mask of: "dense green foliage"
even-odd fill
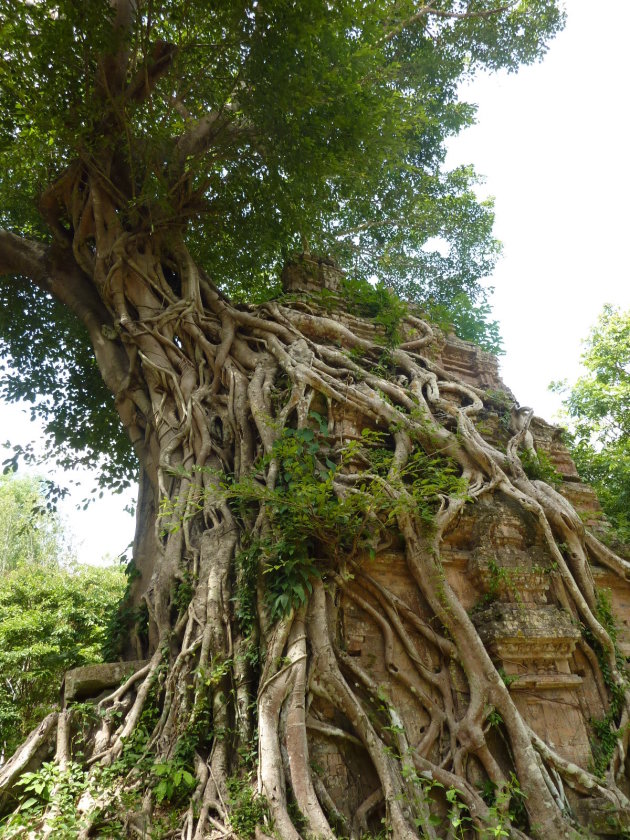
[[[9,755],[34,725],[57,705],[63,673],[70,668],[102,660],[101,650],[107,616],[120,597],[124,586],[121,572],[116,568],[97,568],[73,565],[67,568],[60,568],[53,565],[32,565],[24,561],[0,579],[0,743]]]
[[[223,484],[225,494],[246,523],[248,508],[263,503],[269,516],[270,529],[264,536],[246,547],[239,560],[242,571],[236,609],[243,628],[247,630],[252,617],[255,593],[254,560],[263,553],[267,596],[272,617],[278,617],[305,603],[312,588],[312,580],[321,577],[323,570],[356,559],[363,553],[373,553],[379,535],[393,522],[401,506],[410,503],[429,529],[441,495],[464,495],[466,487],[455,465],[445,458],[431,457],[419,448],[412,454],[404,468],[395,477],[390,474],[394,458],[385,433],[364,429],[361,440],[350,440],[340,447],[328,435],[328,423],[316,412],[311,412],[312,427],[298,429],[286,428],[276,442],[270,455],[258,464],[261,470],[273,463],[279,469],[274,488],[267,487],[254,476]],[[341,497],[334,490],[335,477],[353,467],[364,467],[364,474],[353,490]],[[387,476],[405,488],[410,495],[394,503],[383,482]]]
[[[114,28],[110,1],[43,0],[31,5],[0,0],[0,226],[21,235],[60,241],[72,234],[69,220],[50,222],[56,206],[45,200],[46,190],[77,158],[96,171],[104,150],[114,149],[114,171],[101,173],[116,198],[126,231],[186,230],[188,247],[215,282],[237,298],[251,302],[265,298],[279,288],[278,271],[286,256],[308,243],[314,252],[334,256],[353,278],[377,277],[407,299],[427,302],[470,337],[496,349],[498,338],[479,279],[491,272],[497,253],[491,205],[475,198],[476,175],[469,166],[445,171],[445,141],[474,121],[475,106],[458,101],[458,84],[479,69],[515,68],[539,58],[564,21],[557,0],[525,0],[500,6],[486,0],[470,4],[444,0],[419,9],[413,1],[269,2],[140,2],[130,5],[134,19],[125,34]],[[129,445],[113,431],[113,402],[98,380],[84,337],[70,313],[61,315],[49,297],[12,277],[1,287],[0,353],[21,375],[6,374],[0,397],[35,399],[33,411],[45,420],[53,451],[67,467],[75,459],[104,466],[104,478],[116,488],[134,471]],[[104,64],[115,61],[121,50],[128,50],[127,76],[103,90]],[[204,118],[214,126],[199,139]]]
[[[563,402],[569,427],[571,452],[581,477],[592,485],[597,492],[603,509],[621,540],[630,543],[630,311],[624,312],[610,305],[606,305],[586,341],[581,361],[586,371],[571,388],[564,382],[551,384],[553,389],[565,395]]]
[[[58,518],[47,512],[37,481],[29,479],[16,479],[5,476],[0,479],[0,536],[6,549],[0,581],[0,750],[9,755],[34,725],[58,704],[60,687],[64,672],[71,667],[101,660],[101,652],[107,616],[121,595],[124,587],[123,576],[119,569],[81,566],[73,562],[64,541]]]
[[[255,837],[257,826],[262,825],[268,813],[268,807],[264,799],[256,794],[253,786],[248,779],[242,779],[238,777],[234,777],[228,780],[229,801],[232,808],[230,819],[230,824],[239,837],[250,840]]]
[[[430,320],[436,323],[447,332],[453,329],[456,335],[465,340],[474,342],[485,350],[499,356],[504,353],[499,327],[496,321],[491,320],[491,306],[488,300],[484,299],[474,301],[466,292],[456,294],[446,303],[437,303],[430,297],[423,306]]]

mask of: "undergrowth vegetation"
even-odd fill
[[[261,559],[269,608],[273,620],[304,604],[312,590],[312,580],[321,578],[326,569],[338,569],[343,560],[356,559],[364,552],[373,557],[375,546],[388,529],[395,525],[397,516],[404,507],[411,509],[431,528],[440,498],[448,496],[465,496],[466,485],[456,464],[447,458],[428,455],[418,446],[397,474],[397,480],[408,494],[393,503],[385,479],[391,471],[394,453],[391,434],[364,428],[359,439],[340,442],[328,434],[328,422],[318,412],[310,411],[310,425],[299,429],[283,428],[268,454],[255,464],[251,475],[239,481],[220,481],[224,497],[243,523],[251,520],[251,513],[263,506],[268,517],[268,532],[254,539],[244,531],[245,547],[237,559],[240,570],[236,595],[239,616],[244,625],[251,621],[256,581],[253,558]],[[358,480],[341,495],[335,485],[336,479],[353,470]],[[272,488],[262,479],[271,467],[277,477]],[[170,516],[171,507],[163,513]]]

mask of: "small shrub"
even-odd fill
[[[542,450],[538,450],[535,455],[529,450],[525,450],[520,453],[520,459],[524,470],[527,476],[532,480],[542,480],[554,487],[560,486],[562,482],[562,477],[554,467],[546,453]]]
[[[183,800],[196,787],[196,780],[193,774],[179,761],[175,760],[168,762],[158,763],[153,766],[152,771],[159,780],[153,789],[153,794],[158,804],[167,801],[173,803]]]
[[[230,807],[229,821],[232,827],[238,836],[247,840],[252,840],[255,836],[256,827],[261,826],[269,821],[269,809],[265,798],[257,794],[253,789],[249,780],[237,777],[232,777],[227,781],[228,793],[228,803]]]

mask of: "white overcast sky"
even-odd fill
[[[630,274],[628,252],[630,245],[630,52],[627,45],[630,31],[630,2],[626,0],[567,0],[568,25],[552,44],[543,62],[520,70],[518,74],[496,74],[479,79],[463,92],[466,98],[479,104],[476,125],[451,142],[450,164],[470,162],[487,178],[482,193],[495,196],[496,236],[503,242],[504,254],[492,278],[494,315],[500,323],[506,351],[501,363],[504,379],[522,405],[531,405],[539,415],[551,419],[558,409],[558,398],[546,390],[550,380],[577,378],[581,339],[585,337],[605,302],[630,307]]]
[[[486,180],[481,194],[496,197],[496,235],[504,244],[503,256],[490,282],[495,287],[494,314],[501,326],[506,352],[501,363],[503,378],[522,404],[532,406],[536,413],[550,420],[559,408],[558,398],[547,391],[549,381],[579,376],[580,345],[605,302],[630,308],[630,207],[630,50],[630,2],[626,0],[567,0],[568,22],[541,64],[521,69],[518,74],[496,74],[479,79],[462,92],[465,98],[479,104],[477,125],[451,142],[448,164],[473,163]],[[125,549],[133,534],[133,520],[121,510],[130,498],[113,497],[96,501],[85,513],[74,507],[94,486],[87,476],[82,486],[62,509],[82,561],[97,562],[106,554],[114,556]],[[37,436],[37,428],[29,430],[27,417],[17,406],[0,406],[0,439],[25,443]]]

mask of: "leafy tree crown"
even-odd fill
[[[515,68],[539,58],[564,19],[556,0],[516,0],[512,2],[441,0],[431,3],[345,0],[181,2],[44,0],[28,4],[0,1],[0,227],[60,247],[72,234],[72,220],[65,218],[51,189],[77,162],[99,178],[115,201],[125,230],[148,234],[184,231],[189,249],[215,282],[233,296],[251,302],[270,295],[287,255],[306,246],[337,259],[356,279],[378,277],[404,297],[448,307],[453,301],[462,323],[481,305],[469,335],[496,343],[496,325],[488,324],[484,292],[477,281],[491,271],[499,249],[492,235],[492,205],[476,198],[473,168],[444,169],[446,139],[474,121],[474,107],[458,99],[458,84],[479,69]],[[70,461],[78,449],[86,461],[105,460],[107,479],[120,486],[130,468],[129,446],[107,433],[115,415],[86,351],[86,339],[71,313],[61,315],[52,300],[1,268],[12,276],[2,289],[1,354],[34,375],[32,384],[8,371],[1,395],[10,399],[47,394],[34,410],[45,418],[57,454]]]

